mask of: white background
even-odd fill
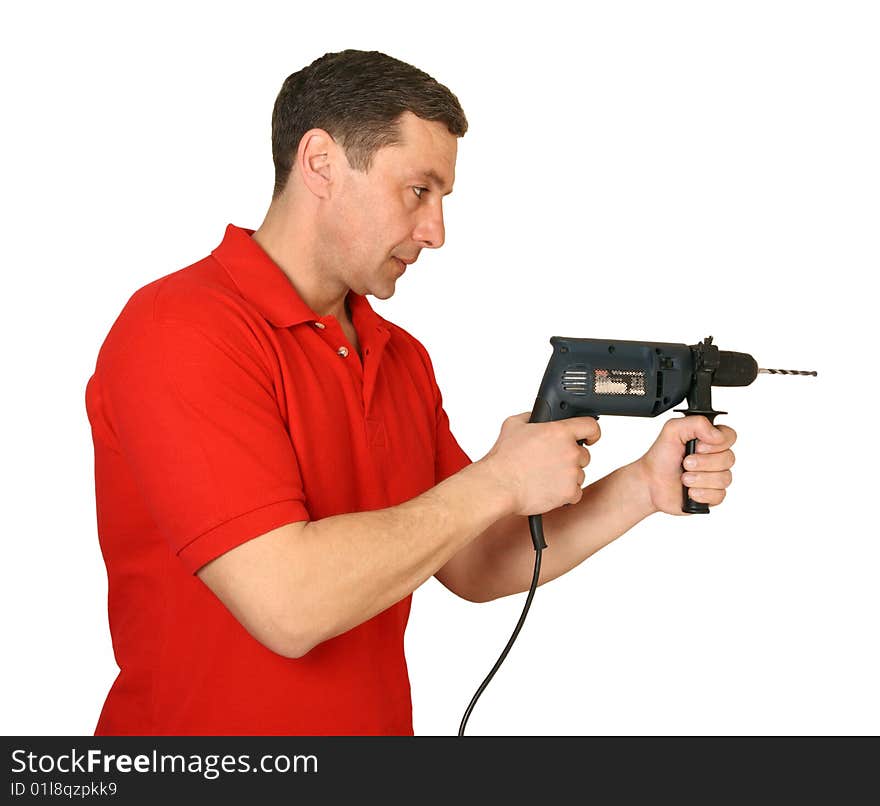
[[[491,448],[504,416],[531,409],[554,335],[693,343],[711,333],[722,348],[753,353],[761,366],[819,370],[818,378],[761,377],[749,388],[716,390],[715,403],[739,434],[734,482],[726,502],[707,516],[653,516],[564,577],[539,589],[521,636],[470,718],[470,734],[876,734],[880,728],[876,492],[878,339],[875,328],[880,201],[877,18],[872,2],[393,3],[367,3],[57,3],[23,4],[5,12],[2,33],[3,410],[2,729],[3,734],[90,734],[116,672],[106,618],[106,578],[95,527],[92,446],[83,397],[101,342],[127,299],[145,283],[200,259],[220,242],[227,222],[257,228],[272,195],[270,115],[282,79],[326,52],[350,47],[382,50],[429,72],[459,95],[471,127],[460,146],[455,194],[446,201],[447,245],[424,256],[377,311],[421,338],[431,352],[454,432],[474,460]],[[469,699],[501,651],[522,609],[524,594],[481,606],[460,601],[432,579],[416,593],[407,640],[416,734],[454,734]],[[598,478],[646,451],[670,413],[655,419],[605,418],[587,478]]]

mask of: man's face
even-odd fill
[[[369,172],[363,173],[349,168],[344,157],[333,205],[327,220],[328,236],[323,240],[327,247],[326,268],[358,294],[371,294],[380,299],[386,299],[394,295],[396,280],[405,272],[405,263],[413,262],[423,248],[439,248],[445,240],[442,200],[452,190],[457,152],[457,139],[442,123],[425,121],[406,111],[399,121],[402,144],[378,149]]]

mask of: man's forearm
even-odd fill
[[[551,511],[543,516],[545,537],[548,547],[543,553],[539,585],[560,576],[655,512],[637,465],[633,463],[622,467],[585,488],[581,500],[576,504]],[[527,518],[511,515],[498,520],[467,546],[436,577],[446,585],[453,579],[462,579],[467,567],[467,598],[477,601],[487,601],[527,590],[533,576],[535,557]]]
[[[509,497],[485,462],[476,462],[417,497],[397,506],[379,510],[333,516],[308,523],[296,545],[291,565],[296,569],[289,583],[297,593],[295,610],[299,622],[311,625],[306,643],[313,645],[354,627],[401,600],[429,578],[453,556],[496,521],[505,517],[512,510]]]

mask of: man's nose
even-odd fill
[[[438,248],[443,245],[445,238],[445,228],[442,209],[440,206],[426,210],[420,217],[413,233],[413,239],[422,243],[428,248]]]

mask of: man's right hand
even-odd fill
[[[498,480],[513,496],[515,514],[526,516],[546,513],[563,505],[577,503],[582,497],[585,478],[584,468],[589,464],[591,456],[587,448],[577,444],[577,440],[582,439],[592,446],[600,437],[601,432],[596,418],[586,416],[545,423],[529,423],[530,412],[509,416],[503,423],[499,437],[492,448],[481,461],[492,469]]]

